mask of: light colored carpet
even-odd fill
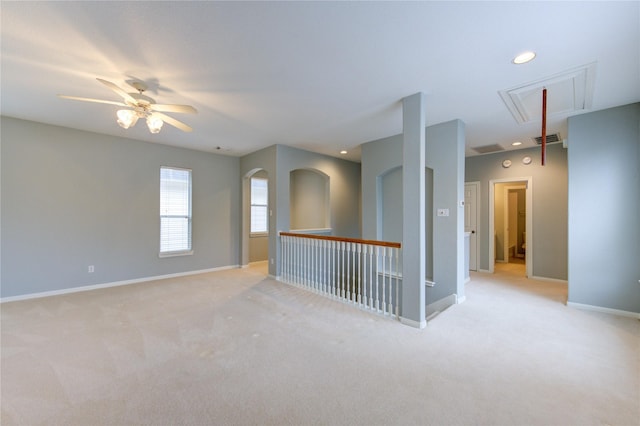
[[[264,269],[253,267],[34,300],[2,304],[1,425],[415,425],[640,425],[640,321],[565,307],[566,285],[530,280],[517,274],[499,271],[494,275],[472,273],[465,303],[453,306],[430,322],[425,330],[417,330],[264,277]]]

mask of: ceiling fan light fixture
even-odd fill
[[[138,119],[138,116],[135,111],[131,110],[117,110],[117,118],[118,116],[117,122],[119,126],[125,129],[129,129],[131,127],[135,125]]]
[[[193,129],[187,125],[163,113],[164,112],[187,113],[197,113],[196,109],[190,105],[168,104],[156,104],[155,100],[143,94],[146,89],[146,85],[141,82],[128,83],[140,93],[128,93],[117,85],[109,81],[98,78],[96,79],[124,99],[120,102],[107,100],[62,95],[58,95],[58,97],[67,99],[90,102],[116,105],[131,109],[121,109],[117,111],[117,124],[124,129],[128,129],[134,126],[139,119],[146,119],[149,130],[152,134],[159,133],[164,123],[165,122],[185,132],[191,132]]]
[[[156,134],[159,133],[164,123],[162,119],[155,117],[151,115],[147,117],[147,125],[149,129],[149,130],[152,134]]]

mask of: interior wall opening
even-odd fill
[[[298,232],[303,231],[315,233],[331,233],[330,208],[330,184],[329,177],[320,171],[308,169],[297,169],[290,172],[290,229]]]
[[[269,222],[271,209],[268,202],[269,196],[269,185],[268,172],[263,169],[258,168],[250,171],[244,176],[242,183],[242,253],[241,264],[247,267],[250,263],[254,263],[264,262],[266,267],[269,256]]]
[[[490,209],[490,233],[489,264],[490,272],[494,272],[496,268],[500,270],[525,276],[532,276],[532,217],[532,178],[503,179],[490,181],[490,199],[489,203]]]

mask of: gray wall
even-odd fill
[[[425,197],[426,209],[426,220],[431,221],[426,225],[427,256],[434,259],[425,259],[427,275],[431,276],[437,284],[434,288],[427,288],[426,299],[429,304],[453,294],[463,296],[463,292],[460,288],[464,280],[464,239],[463,228],[464,210],[458,207],[458,201],[463,200],[464,182],[464,125],[460,120],[448,122],[426,127],[426,193]],[[402,167],[402,134],[362,144],[363,239],[383,239],[384,212],[389,208],[399,208],[396,206],[382,205],[380,199],[393,190],[387,186],[394,185],[401,185],[401,176],[392,177],[397,173],[393,169]],[[437,208],[447,208],[450,212],[450,217],[438,217],[434,214]],[[401,222],[398,226],[394,232],[397,234],[402,227]],[[388,172],[392,172],[388,181],[384,178]],[[401,216],[393,221],[402,220]]]
[[[569,177],[569,302],[640,313],[640,103],[630,105],[572,117],[568,121],[569,139],[568,151]]]
[[[521,178],[531,176],[533,189],[532,197],[533,203],[533,237],[528,239],[534,242],[532,272],[533,276],[563,280],[567,280],[567,265],[568,259],[567,238],[567,151],[560,143],[547,146],[547,159],[545,167],[540,166],[540,147],[465,158],[465,182],[480,181],[480,221],[478,231],[480,258],[479,268],[483,270],[489,269],[489,186],[489,181],[496,179]],[[524,165],[521,161],[524,156],[532,156],[533,162],[529,165]],[[503,168],[501,164],[506,159],[513,161],[510,168]]]
[[[1,296],[7,297],[235,265],[239,265],[239,159],[127,139],[91,133],[10,118],[2,117],[1,189],[2,199],[1,225],[2,229]],[[165,165],[193,169],[193,256],[159,258],[159,169]],[[87,265],[95,265],[95,272],[89,275]]]

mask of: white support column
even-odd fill
[[[402,243],[403,257],[403,283],[401,321],[405,324],[420,328],[426,327],[425,301],[425,198],[425,135],[426,131],[425,98],[424,93],[417,93],[403,99],[403,239]]]

